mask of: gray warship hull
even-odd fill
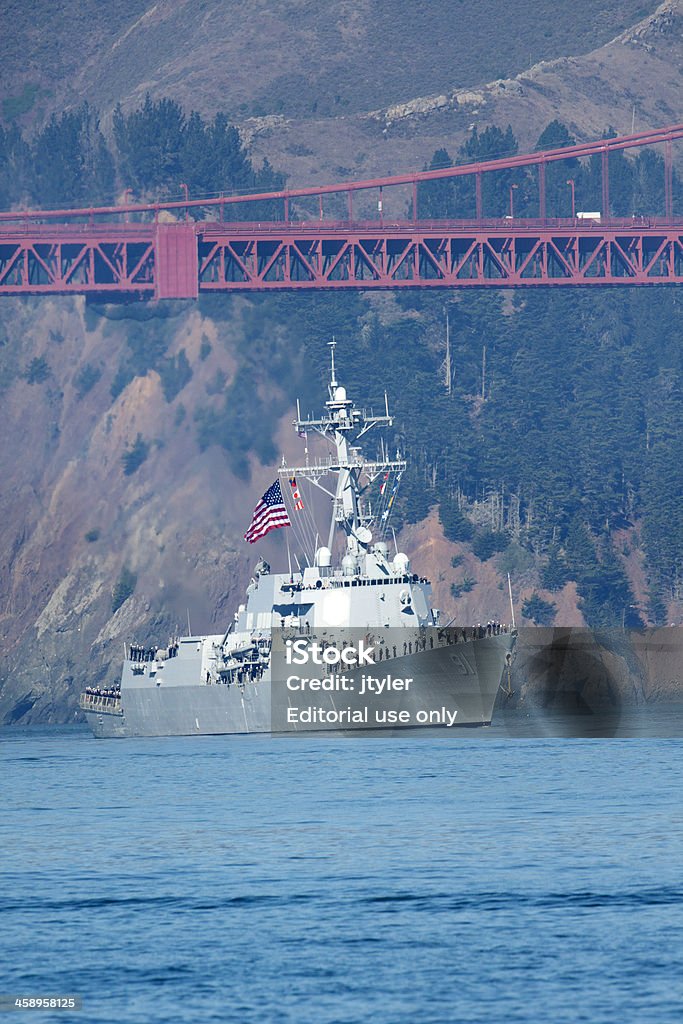
[[[95,737],[104,738],[271,733],[273,698],[288,700],[281,692],[274,696],[272,688],[284,686],[283,681],[271,682],[267,674],[257,681],[230,685],[197,681],[199,661],[184,654],[182,641],[180,656],[165,665],[161,671],[136,673],[136,665],[128,661],[124,665],[120,697],[117,701],[101,701],[83,709]],[[384,667],[395,675],[409,676],[414,680],[409,693],[401,694],[400,709],[412,712],[425,708],[443,709],[455,715],[454,726],[481,726],[490,724],[497,694],[514,642],[512,635],[501,633],[419,652],[385,662]],[[331,707],[340,705],[337,696],[328,698]],[[193,637],[187,646],[195,646]]]

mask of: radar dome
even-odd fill
[[[346,390],[343,386],[339,386],[335,389],[334,396],[334,400],[337,402],[345,402],[347,399]]]
[[[329,548],[325,546],[323,546],[316,550],[315,563],[318,567],[329,567],[331,564],[331,552]]]
[[[355,558],[351,555],[347,554],[342,558],[342,569],[345,576],[352,576],[355,574],[356,564]]]
[[[398,574],[404,574],[408,572],[410,565],[410,561],[406,553],[398,552],[393,559],[393,566]]]
[[[365,546],[369,545],[372,540],[372,533],[368,528],[364,526],[360,526],[356,532],[356,538],[361,544]]]

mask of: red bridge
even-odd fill
[[[186,193],[184,201],[81,209],[0,213],[0,294],[118,293],[153,298],[197,298],[199,291],[268,290],[315,288],[480,287],[551,285],[642,285],[683,283],[683,218],[673,214],[672,142],[683,138],[683,124],[559,149],[443,169],[321,187],[193,200]],[[664,216],[609,217],[609,154],[632,147],[663,145]],[[571,178],[572,218],[546,218],[546,168],[558,161],[599,156],[601,162],[602,212],[592,216],[575,212],[573,182]],[[486,219],[482,202],[482,180],[487,173],[530,167],[537,167],[538,218],[524,219],[514,217],[514,185],[510,186],[510,214],[502,219]],[[476,220],[419,220],[418,184],[463,176],[475,177]],[[230,221],[226,215],[239,206],[264,202],[283,219]],[[387,197],[394,205],[412,200],[412,219],[387,217]],[[354,198],[368,206],[368,195],[373,196],[374,219],[354,220]],[[330,219],[324,204],[330,204],[338,219]],[[343,219],[339,219],[339,202],[345,204]],[[310,203],[318,206],[311,218]]]

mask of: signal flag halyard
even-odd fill
[[[403,474],[399,472],[393,485],[387,506],[381,517],[381,521],[385,522],[388,518],[393,505],[400,482]]]
[[[299,492],[297,482],[295,476],[289,478],[290,485],[292,489],[293,495],[294,509],[297,511],[304,511],[304,505]]]
[[[250,543],[255,543],[272,530],[291,525],[284,503],[279,480],[276,480],[263,495],[253,512],[251,522],[244,536],[245,540]]]

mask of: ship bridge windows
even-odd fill
[[[300,613],[300,606],[297,604],[275,604],[273,607],[273,613],[284,617],[293,615],[297,617]]]
[[[397,581],[395,579],[379,578],[357,579],[345,580],[340,580],[335,582],[335,586],[340,587],[377,586],[382,585],[393,584]]]
[[[407,574],[399,576],[370,578],[336,579],[332,581],[332,587],[337,588],[345,587],[374,586],[396,586],[400,584],[410,583],[417,584],[428,584],[430,580],[416,576]]]

